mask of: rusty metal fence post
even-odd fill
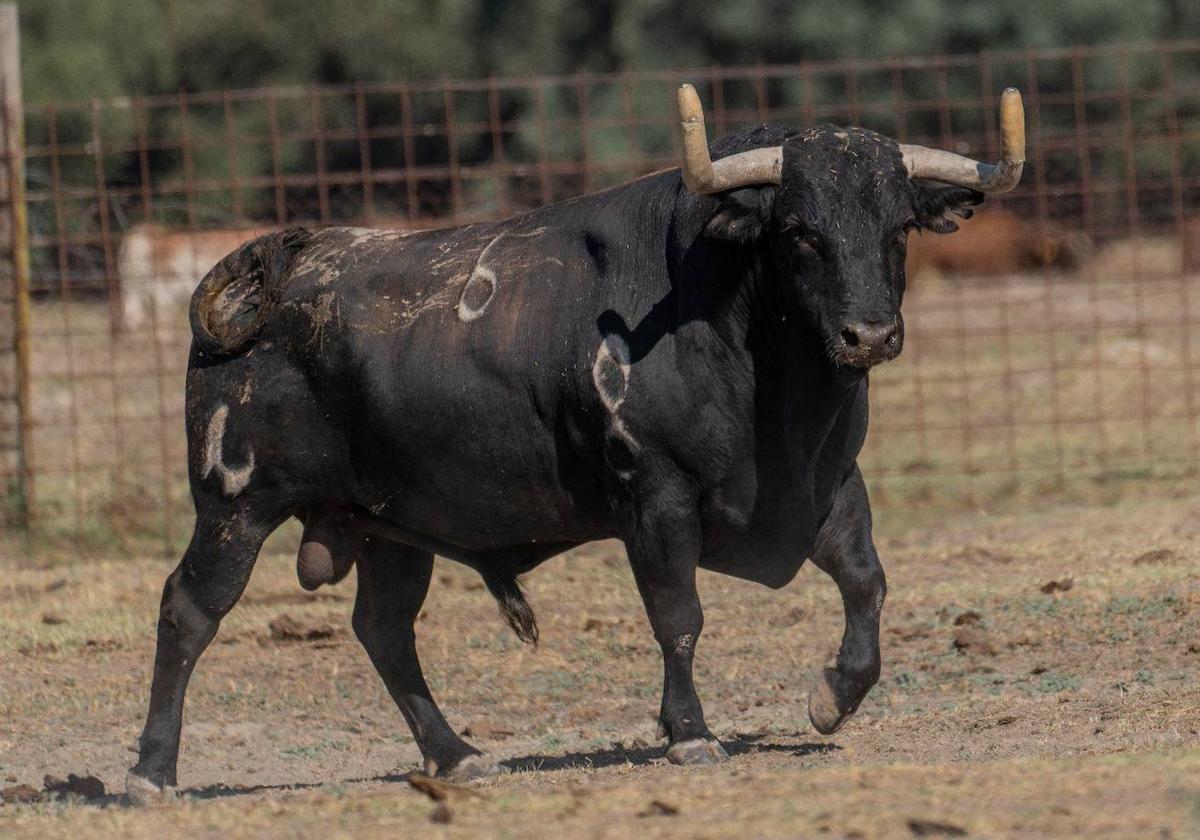
[[[0,531],[28,517],[41,550],[150,552],[186,533],[188,506],[182,384],[189,340],[186,298],[205,270],[243,240],[278,225],[366,224],[407,229],[486,221],[675,165],[678,149],[670,88],[684,79],[703,82],[718,133],[770,122],[786,125],[858,124],[898,139],[994,156],[996,95],[1007,84],[1023,87],[1028,115],[1030,164],[1019,190],[990,200],[954,237],[910,237],[905,355],[873,377],[872,424],[862,463],[881,508],[898,503],[958,507],[1160,490],[1200,474],[1200,348],[1200,41],[995,52],[985,54],[509,78],[420,80],[147,95],[96,101],[20,103],[14,8],[0,1],[6,98],[0,105]]]
[[[18,16],[16,3],[2,3],[0,7],[0,118],[3,130],[3,167],[0,171],[0,306],[0,524],[27,525],[33,504],[32,469],[28,459],[30,430],[29,345],[29,263],[28,234],[24,191],[23,118],[20,73]]]

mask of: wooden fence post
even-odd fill
[[[28,524],[32,504],[33,488],[29,457],[29,442],[31,423],[29,392],[29,249],[25,199],[23,110],[20,65],[18,16],[16,2],[0,2],[0,121],[3,165],[0,169],[0,523]]]

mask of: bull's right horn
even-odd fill
[[[710,157],[702,107],[697,93],[692,85],[684,84],[677,90],[683,149],[682,175],[685,186],[693,192],[703,194],[716,193],[756,184],[780,184],[782,176],[782,146],[755,149],[728,156],[713,163]]]
[[[1009,87],[1004,90],[1000,103],[1001,157],[997,164],[988,164],[947,151],[916,145],[901,144],[900,148],[905,166],[911,178],[932,180],[970,188],[985,193],[1001,193],[1013,189],[1020,180],[1025,160],[1025,122],[1021,95],[1016,88]]]

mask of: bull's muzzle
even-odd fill
[[[833,349],[834,360],[841,365],[863,368],[867,368],[895,358],[901,352],[903,341],[903,333],[899,318],[893,318],[889,320],[877,321],[864,321],[847,323],[840,332]]]

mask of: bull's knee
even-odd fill
[[[158,627],[160,635],[165,634],[182,640],[194,637],[204,637],[214,632],[223,613],[204,607],[198,600],[183,568],[178,568],[168,578],[165,584],[161,601]]]

